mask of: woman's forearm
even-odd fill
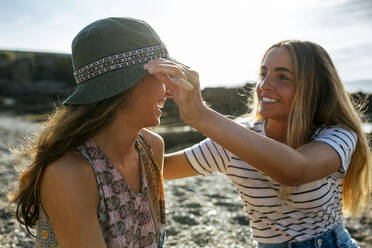
[[[288,185],[295,184],[298,176],[303,170],[304,166],[304,158],[299,152],[286,145],[258,134],[229,119],[215,111],[209,108],[204,108],[200,120],[195,120],[188,123],[204,135],[212,139],[233,153],[246,162],[267,175],[268,175],[280,182]]]
[[[204,103],[201,95],[198,74],[176,63],[162,59],[156,59],[145,65],[144,68],[164,82],[170,94],[178,106],[181,119],[187,124],[195,128],[206,136],[212,139],[252,166],[281,183],[291,186],[309,182],[322,178],[329,175],[338,169],[340,165],[340,159],[337,154],[329,145],[312,142],[301,147],[296,150],[287,145],[258,134],[240,125],[207,107]]]

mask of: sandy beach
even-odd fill
[[[171,247],[182,248],[187,247],[194,248],[199,247],[212,248],[226,247],[230,248],[253,247],[249,225],[249,220],[245,213],[243,204],[235,189],[226,177],[217,174],[212,176],[202,177],[202,176],[165,182],[166,202],[167,233],[165,247]],[[17,146],[23,142],[23,136],[38,127],[38,123],[32,121],[26,116],[16,116],[0,114],[0,219],[0,247],[6,248],[11,247],[35,247],[33,240],[17,222],[7,203],[6,194],[9,183],[16,180],[16,172],[13,166],[15,157],[9,152],[8,146]],[[357,240],[361,248],[372,248],[372,220],[363,219],[359,221],[352,221],[347,219],[345,223],[353,238]]]

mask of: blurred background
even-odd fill
[[[372,0],[314,0],[310,1],[280,0],[251,1],[243,0],[190,0],[186,1],[176,0],[108,0],[104,1],[92,0],[66,0],[62,1],[22,0],[2,1],[0,12],[0,50],[10,50],[69,53],[72,39],[86,25],[98,19],[113,16],[127,16],[145,20],[159,33],[173,57],[197,70],[200,74],[202,87],[226,86],[230,87],[243,85],[247,81],[256,81],[261,56],[268,47],[279,40],[290,39],[310,40],[323,46],[331,55],[348,90],[353,91],[362,90],[371,91],[372,69]]]
[[[72,90],[75,84],[73,79],[70,56],[72,40],[81,29],[93,21],[110,16],[127,16],[147,21],[157,32],[167,46],[171,56],[188,65],[199,72],[205,100],[215,109],[224,114],[235,116],[245,113],[249,110],[246,105],[247,93],[240,88],[250,89],[257,79],[261,58],[267,48],[280,40],[291,39],[309,40],[318,43],[328,51],[336,66],[346,89],[357,98],[372,92],[372,0],[318,0],[306,1],[284,0],[249,1],[245,0],[190,0],[186,1],[168,0],[136,0],[110,0],[102,1],[94,0],[66,1],[15,0],[3,2],[0,11],[0,110],[32,115],[48,113],[54,104],[64,99]],[[164,110],[162,126],[171,124],[182,125],[179,121],[176,108],[170,99]],[[372,128],[367,117],[365,127],[366,132],[371,132]]]

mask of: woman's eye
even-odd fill
[[[281,81],[282,80],[289,80],[289,78],[282,74],[280,76]]]
[[[261,79],[265,78],[266,74],[265,72],[261,72],[259,75],[260,79]]]

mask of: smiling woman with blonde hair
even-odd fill
[[[165,156],[164,179],[179,178],[201,174],[206,175],[216,171],[222,173],[230,178],[244,202],[247,214],[251,221],[253,237],[258,243],[258,248],[274,248],[297,247],[305,248],[324,247],[358,247],[343,225],[344,212],[357,216],[368,210],[371,198],[371,155],[366,136],[362,131],[360,114],[344,88],[328,53],[320,46],[309,41],[287,40],[273,45],[266,51],[261,62],[260,79],[256,87],[253,115],[255,121],[243,120],[238,123],[229,119],[210,109],[202,102],[198,74],[187,68],[164,59],[157,59],[145,65],[147,70],[165,82],[170,93],[179,107],[180,116],[185,123],[195,128],[209,138],[190,148]]]

